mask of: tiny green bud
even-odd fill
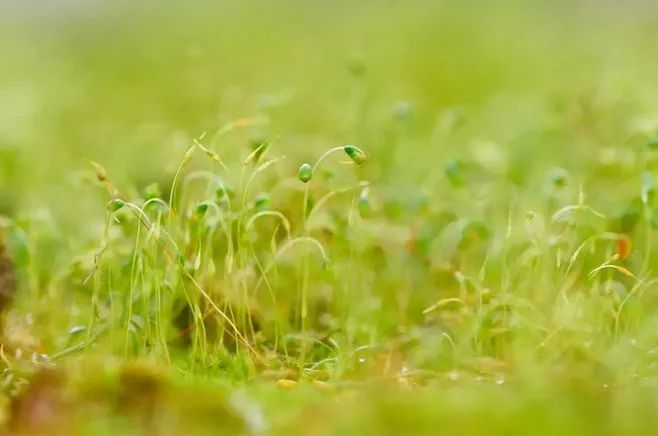
[[[161,196],[161,191],[159,186],[158,183],[152,183],[147,186],[144,189],[143,196],[144,194],[144,199],[149,200],[155,198],[160,198]]]
[[[653,150],[658,150],[658,136],[656,136],[649,140],[648,145],[649,148]]]
[[[298,179],[304,183],[308,183],[311,180],[312,176],[312,168],[310,164],[309,163],[305,163],[300,166],[298,173]]]
[[[104,183],[108,181],[108,177],[105,168],[101,165],[95,162],[91,161],[91,163],[95,170],[96,174],[96,176],[99,182]]]
[[[254,202],[254,207],[257,209],[261,210],[268,209],[271,201],[270,198],[269,194],[265,193],[260,193],[255,197]]]
[[[358,147],[351,145],[347,145],[343,147],[343,148],[346,153],[355,163],[359,165],[363,165],[366,161],[367,157],[364,151]]]
[[[116,198],[111,201],[108,205],[109,210],[112,212],[116,212],[121,209],[125,206],[125,201],[122,200],[118,198]]]
[[[216,189],[215,193],[217,201],[222,202],[232,199],[235,197],[235,193],[231,188],[227,187],[220,187]]]
[[[205,215],[207,211],[209,206],[207,202],[202,202],[197,205],[195,209],[195,213],[198,217],[202,217]]]
[[[562,188],[566,186],[568,182],[568,175],[567,171],[561,168],[554,168],[550,173],[550,178],[552,182],[555,187]]]

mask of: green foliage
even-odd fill
[[[328,7],[315,2],[199,2],[154,5],[90,5],[78,15],[49,17],[26,8],[0,14],[0,47],[6,60],[0,72],[0,248],[16,292],[7,293],[0,361],[0,424],[18,432],[104,433],[359,434],[435,434],[439,432],[466,434],[633,434],[652,428],[658,383],[655,356],[658,349],[657,208],[654,182],[658,176],[658,88],[652,75],[654,7],[544,2],[338,2]]]

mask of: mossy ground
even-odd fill
[[[657,240],[658,100],[655,59],[658,10],[650,1],[623,5],[604,2],[254,2],[88,3],[64,2],[50,11],[11,1],[0,7],[0,228],[0,278],[3,324],[0,421],[10,432],[69,434],[653,434],[658,394]]]

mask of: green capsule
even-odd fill
[[[259,210],[264,210],[269,208],[271,201],[270,197],[268,193],[260,193],[255,197],[254,202],[254,207]]]
[[[312,168],[310,164],[309,163],[305,163],[300,166],[298,173],[298,179],[304,183],[308,183],[311,180],[312,176]]]
[[[124,207],[126,203],[122,200],[118,198],[116,198],[109,203],[108,208],[111,212],[116,212]]]
[[[567,171],[562,168],[555,168],[550,171],[549,177],[554,187],[558,188],[562,188],[568,185],[568,175]]]
[[[195,209],[195,213],[199,218],[203,217],[206,213],[208,209],[209,205],[208,202],[202,202],[197,205]]]
[[[231,188],[225,187],[219,187],[215,192],[215,197],[218,204],[220,204],[228,202],[234,198],[235,198],[235,193]]]
[[[91,161],[91,165],[94,167],[98,181],[102,183],[106,183],[109,180],[105,168],[101,165],[93,161]]]
[[[358,147],[351,145],[347,145],[343,147],[343,148],[346,153],[355,163],[359,165],[363,165],[366,161],[367,157],[364,151]]]

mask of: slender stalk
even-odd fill
[[[125,337],[124,350],[124,355],[128,355],[128,348],[130,341],[130,329],[132,317],[133,304],[136,281],[136,272],[141,230],[141,226],[138,226],[131,268],[130,282],[127,306],[127,313]]]
[[[306,328],[307,330],[306,320],[308,313],[308,282],[309,270],[308,255],[304,255],[302,261],[302,280],[300,292],[300,322],[301,344],[301,366],[304,367],[306,362]],[[310,183],[306,183],[305,187],[302,207],[303,225],[304,236],[308,236],[309,232],[307,225],[307,217],[309,193],[309,189]]]

